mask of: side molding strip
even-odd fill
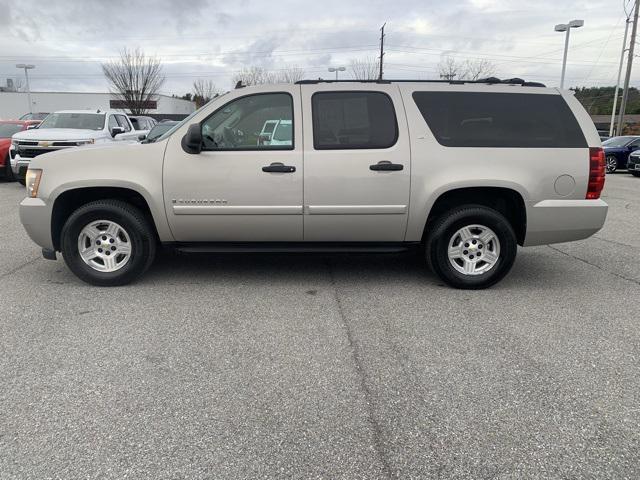
[[[173,211],[175,215],[302,215],[303,211],[303,206],[222,206],[200,205],[173,205]]]
[[[309,215],[365,215],[388,214],[407,214],[407,205],[311,205],[306,208]]]

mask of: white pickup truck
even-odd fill
[[[12,145],[10,151],[11,167],[16,178],[23,184],[26,172],[32,159],[42,154],[66,148],[126,140],[135,141],[140,135],[148,132],[135,130],[129,117],[122,113],[114,111],[86,110],[54,112],[45,118],[38,128],[20,132],[12,137]]]

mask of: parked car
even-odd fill
[[[497,83],[490,83],[302,81],[291,85],[263,85],[237,89],[211,101],[154,142],[61,151],[34,159],[27,175],[27,196],[20,205],[20,218],[30,237],[43,248],[44,257],[53,260],[60,251],[71,271],[88,283],[107,286],[127,284],[140,276],[151,264],[160,244],[191,252],[265,251],[392,252],[416,248],[438,276],[451,287],[476,289],[491,286],[507,275],[515,260],[517,247],[582,240],[603,227],[608,207],[599,197],[605,181],[604,155],[596,129],[588,114],[571,93],[533,83]],[[292,136],[273,145],[257,145],[256,135],[270,118],[291,121]]]
[[[154,142],[172,128],[180,122],[176,121],[171,121],[170,120],[159,123],[152,128],[149,133],[145,135],[142,135],[138,138],[144,143],[152,143]]]
[[[292,129],[292,124],[291,120],[276,119],[272,119],[266,121],[258,135],[257,142],[257,146],[266,145],[287,145],[291,143]]]
[[[83,146],[101,143],[110,143],[117,140],[137,140],[138,133],[134,129],[128,117],[124,114],[113,111],[95,111],[80,110],[76,111],[61,111],[50,114],[42,122],[37,129],[23,132],[14,135],[10,152],[12,171],[19,182],[24,184],[26,171],[32,159],[40,155],[72,147]]]
[[[32,120],[25,121],[19,120],[13,121],[9,120],[7,121],[0,121],[0,177],[4,177],[6,180],[11,181],[14,179],[10,161],[9,151],[11,144],[11,137],[15,134],[31,127],[37,126],[40,122]]]
[[[627,168],[628,172],[632,174],[633,176],[640,177],[640,150],[637,150],[630,155],[628,161]]]
[[[606,160],[606,169],[607,173],[612,173],[618,170],[627,168],[628,159],[630,154],[640,148],[640,136],[617,136],[602,142],[604,149]]]
[[[130,119],[133,126],[136,131],[143,131],[146,133],[152,129],[157,123],[155,119],[145,116],[129,116],[129,120]]]
[[[40,112],[35,112],[31,113],[27,113],[20,117],[20,120],[24,120],[27,121],[32,120],[41,121],[45,119],[49,114],[50,113]]]

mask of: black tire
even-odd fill
[[[640,172],[636,171],[632,171],[630,172],[633,176],[637,177],[640,177]]]
[[[605,166],[606,164],[606,173],[612,173],[616,172],[619,167],[619,163],[617,159],[614,155],[610,155],[606,157]]]
[[[18,176],[16,179],[18,183],[19,183],[23,186],[26,186],[26,179],[27,178]]]
[[[139,209],[123,201],[117,200],[99,200],[87,204],[77,209],[66,221],[61,232],[61,250],[66,263],[70,270],[82,280],[90,284],[100,286],[118,286],[130,283],[142,275],[151,265],[155,256],[156,248],[156,237],[152,226],[149,221]],[[101,272],[88,265],[80,256],[78,245],[79,235],[84,227],[98,220],[104,220],[114,222],[121,226],[129,235],[131,242],[131,256],[126,264],[116,271],[110,272]]]
[[[5,160],[4,173],[3,171],[4,180],[7,182],[11,182],[15,181],[14,175],[11,167],[9,154],[8,153]]]
[[[465,205],[447,212],[435,221],[430,228],[425,245],[425,253],[428,265],[435,274],[449,286],[462,289],[482,289],[492,286],[505,277],[512,267],[517,253],[517,240],[513,229],[508,220],[500,213],[490,208],[478,205]],[[472,225],[482,225],[492,230],[498,238],[500,249],[497,261],[487,271],[474,275],[465,274],[456,270],[449,259],[448,253],[449,243],[457,232],[464,227]]]

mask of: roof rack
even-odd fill
[[[490,77],[485,79],[471,80],[424,80],[404,79],[378,80],[380,79],[368,80],[330,80],[332,79],[301,80],[294,83],[299,84],[339,83],[369,83],[380,84],[403,83],[443,83],[455,85],[472,84],[486,84],[493,85],[497,84],[506,85],[518,85],[526,87],[546,87],[545,84],[537,82],[528,82],[520,78],[514,78],[501,80],[495,77]]]

